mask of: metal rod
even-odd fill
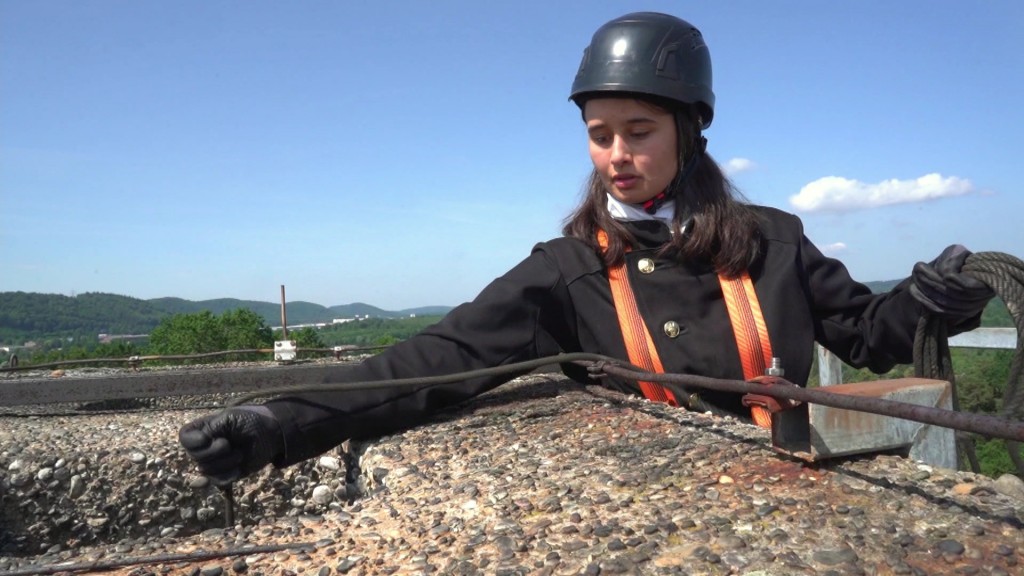
[[[285,284],[280,286],[281,294],[281,310],[282,332],[282,340],[287,340],[288,336],[286,308]]]
[[[220,487],[220,490],[224,499],[225,523],[225,528],[231,529],[235,524],[234,505],[234,500],[233,483],[229,483]]]
[[[690,375],[650,373],[623,363],[618,359],[598,354],[574,352],[524,361],[512,364],[466,371],[455,374],[373,381],[351,382],[270,388],[235,398],[228,402],[229,407],[249,402],[257,398],[326,391],[384,389],[399,386],[430,386],[481,377],[491,377],[499,374],[518,373],[553,364],[573,363],[586,367],[592,376],[613,375],[629,380],[657,382],[744,394],[757,394],[889,416],[976,433],[991,437],[1024,442],[1024,422],[989,415],[964,413],[889,400],[837,394],[822,388],[802,388],[780,378],[775,385]]]

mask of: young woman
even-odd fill
[[[658,13],[634,13],[612,20],[597,30],[583,56],[570,96],[582,113],[594,168],[584,199],[565,224],[563,237],[537,245],[526,259],[485,288],[476,299],[451,311],[439,324],[326,381],[369,381],[449,374],[568,352],[593,352],[676,373],[731,379],[751,378],[744,338],[756,350],[760,367],[777,357],[791,382],[806,383],[816,341],[849,364],[881,372],[911,360],[915,329],[923,311],[946,316],[953,333],[975,327],[993,292],[984,284],[958,273],[969,252],[953,245],[930,264],[918,263],[911,276],[888,293],[876,294],[852,279],[841,262],[824,256],[804,235],[799,218],[775,209],[743,203],[706,150],[702,132],[712,124],[714,108],[710,55],[699,30],[681,19]],[[435,411],[478,395],[510,379],[506,376],[474,379],[441,385],[307,393],[234,408],[190,422],[180,430],[180,441],[197,461],[201,471],[221,484],[251,473],[270,463],[281,467],[318,455],[348,438],[377,436],[416,424]],[[738,395],[703,391],[683,399],[644,383],[601,379],[604,386],[691,408],[751,416]],[[737,308],[751,327],[745,331],[737,319]]]

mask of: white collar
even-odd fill
[[[659,220],[664,222],[670,226],[674,216],[675,204],[673,199],[668,200],[662,204],[654,214],[647,213],[641,206],[633,204],[629,204],[619,201],[610,194],[606,194],[607,198],[607,208],[613,219],[623,221],[650,220]]]

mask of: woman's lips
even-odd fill
[[[639,177],[632,175],[620,175],[613,177],[613,181],[617,188],[622,189],[629,189],[635,187],[639,181]]]

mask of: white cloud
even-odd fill
[[[733,158],[722,164],[722,169],[729,177],[739,173],[751,170],[756,166],[754,162],[745,158]]]
[[[820,247],[822,253],[828,256],[835,256],[847,250],[847,245],[842,242],[837,242],[826,245]]]
[[[927,201],[977,192],[972,183],[968,180],[953,176],[945,177],[937,173],[931,173],[913,180],[886,180],[876,184],[868,184],[858,181],[835,176],[824,177],[805,185],[798,194],[790,197],[790,204],[797,210],[808,212],[828,211],[833,212],[845,212],[873,208],[887,205]]]

